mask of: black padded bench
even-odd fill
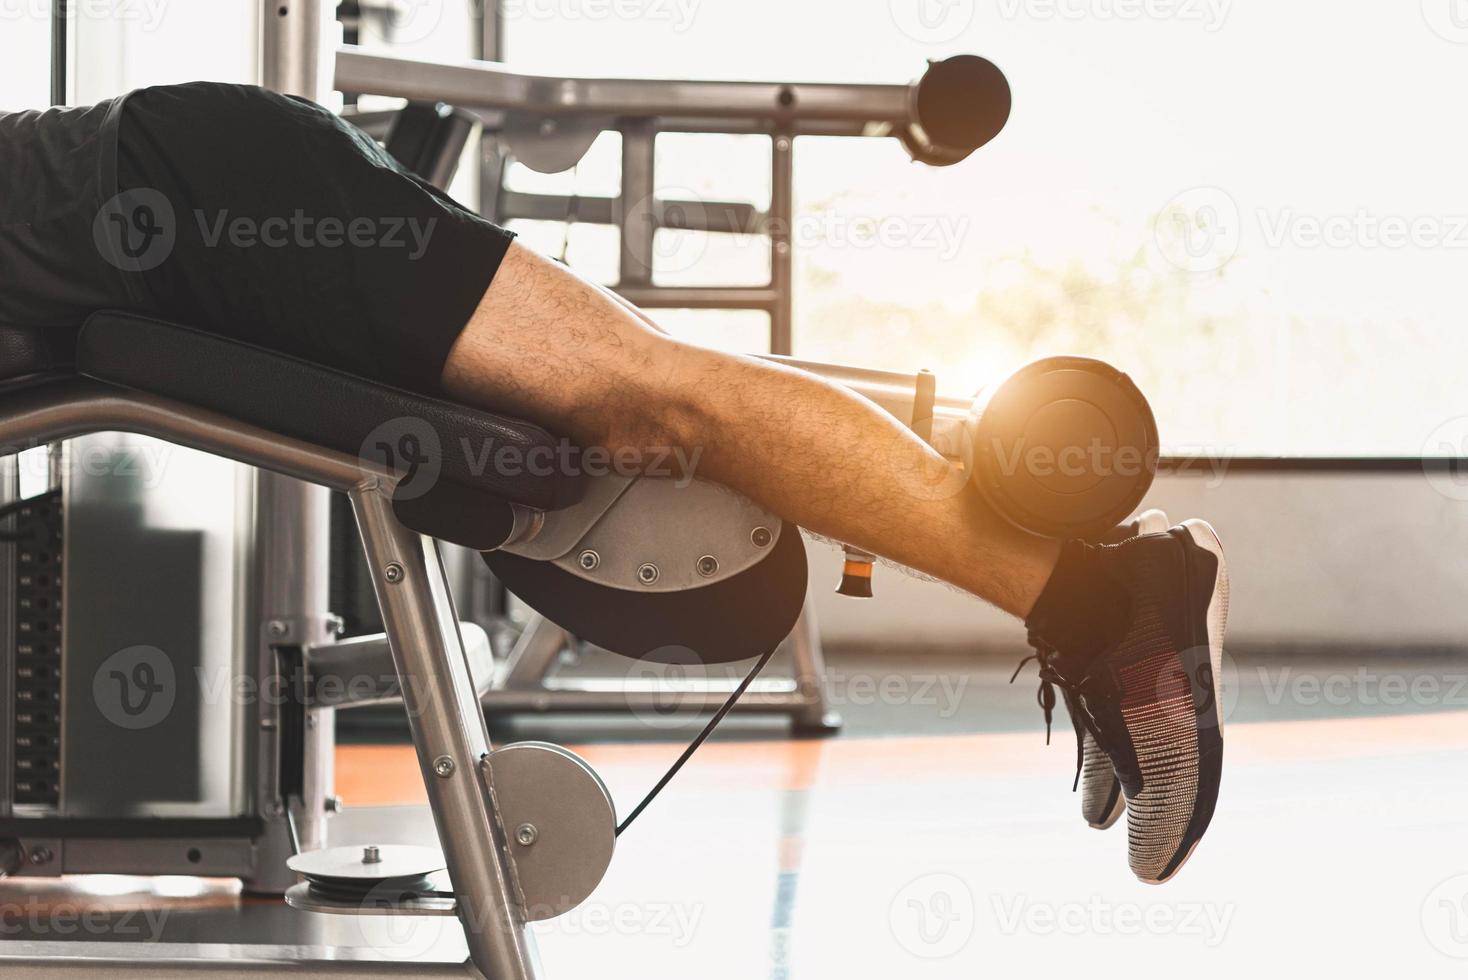
[[[502,545],[512,531],[515,506],[536,511],[560,510],[579,500],[583,482],[552,467],[514,466],[503,472],[495,464],[495,455],[508,448],[519,461],[535,450],[556,451],[558,439],[539,426],[418,394],[181,325],[127,313],[99,312],[91,316],[74,339],[58,331],[0,330],[0,382],[72,371],[82,376],[223,415],[235,421],[389,468],[395,465],[368,442],[387,425],[432,436],[415,442],[415,464],[431,467],[437,478],[393,503],[399,518],[412,529],[482,551]]]

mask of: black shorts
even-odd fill
[[[475,309],[508,250],[512,235],[472,213],[397,165],[372,139],[320,106],[250,86],[195,82],[133,92],[105,114],[117,131],[101,133],[98,186],[77,190],[104,197],[115,173],[116,196],[104,200],[89,227],[76,220],[56,232],[76,240],[47,246],[87,251],[76,273],[96,281],[76,285],[85,302],[70,313],[77,320],[99,304],[134,309],[416,391],[439,395],[439,377],[450,349]]]

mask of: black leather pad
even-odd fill
[[[0,381],[7,381],[33,375],[58,372],[71,372],[75,350],[75,331],[70,329],[33,329],[0,325]]]
[[[89,317],[77,340],[76,369],[86,376],[207,409],[269,431],[379,463],[407,440],[412,466],[426,469],[400,482],[400,489],[427,494],[439,478],[483,492],[505,501],[543,510],[561,509],[580,497],[581,481],[550,466],[532,465],[535,459],[556,458],[557,439],[541,427],[384,385],[350,374],[176,324],[129,314],[102,311]]]

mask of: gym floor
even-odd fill
[[[1354,975],[1457,976],[1468,947],[1455,915],[1468,907],[1468,686],[1447,655],[1362,650],[1356,655],[1234,654],[1226,781],[1211,832],[1181,876],[1163,888],[1136,884],[1126,868],[1124,823],[1102,833],[1084,827],[1070,789],[1075,743],[1063,712],[1048,748],[1033,697],[1033,671],[1008,687],[1015,656],[917,650],[831,651],[832,698],[848,725],[835,739],[794,741],[770,720],[737,719],[702,751],[620,841],[609,875],[585,906],[537,927],[541,956],[551,976],[777,978],[1012,976],[1024,971],[1093,977],[1158,975],[1186,960],[1190,977],[1232,977],[1258,964]],[[458,959],[465,949],[453,919],[309,916],[268,900],[242,900],[228,888],[164,880],[142,894],[133,878],[94,882],[95,904],[143,938],[183,941],[337,942],[426,959]],[[434,842],[411,745],[380,740],[339,748],[336,781],[348,808],[332,825],[332,842]],[[601,773],[624,814],[664,771],[697,726],[662,728],[654,739],[638,721],[537,719],[499,727],[500,739],[555,736],[568,740]],[[6,882],[0,898],[10,910],[48,901],[55,889]],[[6,920],[11,937],[25,934],[24,918]]]

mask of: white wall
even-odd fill
[[[50,23],[46,4],[35,0],[11,0],[0,4],[0,111],[42,108],[49,104],[49,75]]]
[[[143,86],[201,80],[253,83],[259,80],[258,27],[260,0],[148,0],[134,4],[80,4],[73,23],[72,102],[87,104]],[[87,10],[102,11],[111,8],[108,15],[89,16]]]
[[[1224,541],[1233,583],[1230,641],[1237,644],[1299,643],[1303,644],[1468,645],[1468,488],[1444,486],[1444,475],[1413,472],[1383,475],[1230,473],[1220,481],[1208,475],[1161,475],[1146,504],[1165,508],[1174,521],[1197,516],[1211,521]],[[840,570],[840,553],[820,543],[811,543],[812,590],[823,635],[832,642],[880,643],[913,640],[941,645],[1010,646],[1024,643],[1023,631],[1009,618],[980,602],[940,585],[918,581],[892,569],[878,568],[872,600],[855,600],[833,594]]]

